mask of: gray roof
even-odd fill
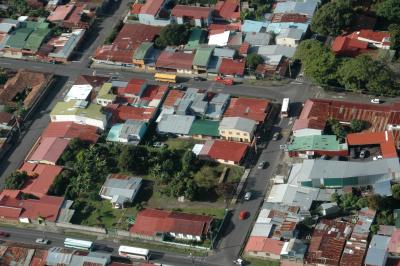
[[[379,235],[374,235],[371,240],[367,254],[365,260],[365,264],[368,265],[385,265],[387,257],[387,249],[389,244],[390,238],[391,237]]]
[[[112,82],[111,80],[112,87],[118,87],[122,88],[127,86],[128,84],[128,82],[124,81],[117,80],[113,80]]]
[[[157,127],[159,132],[166,133],[176,134],[181,135],[187,135],[189,132],[193,122],[195,120],[195,116],[183,115],[171,115],[165,114],[162,118]]]
[[[220,120],[226,108],[226,105],[222,104],[216,104],[210,103],[206,111],[206,117],[215,120]]]
[[[269,237],[271,233],[273,226],[273,224],[271,223],[256,223],[253,228],[251,232],[251,236],[256,236]]]
[[[134,197],[139,189],[142,182],[142,178],[133,177],[129,177],[125,179],[113,178],[111,174],[105,182],[101,188],[100,195],[113,198],[118,199],[114,201],[118,203],[123,203],[126,201],[133,201]]]
[[[236,54],[236,50],[228,48],[215,48],[213,54],[213,55],[217,57],[230,58],[232,59],[235,55]]]
[[[296,48],[294,47],[290,47],[282,45],[268,45],[264,46],[256,47],[251,48],[251,52],[255,52],[261,55],[261,56],[265,56],[282,55],[289,58],[293,57],[296,50]]]
[[[46,259],[46,265],[52,266],[59,265],[69,265],[73,255],[73,250],[61,247],[53,247],[48,250],[48,253]]]
[[[103,266],[107,265],[110,261],[110,255],[107,256],[109,257],[100,257],[94,256],[91,254],[90,254],[86,256],[77,255],[73,255],[72,259],[69,265],[79,266],[88,265],[88,264],[93,265],[99,266],[101,265]]]
[[[256,126],[256,122],[253,120],[245,118],[239,117],[224,117],[221,122],[219,128],[219,130],[224,130],[235,129],[240,131],[251,132],[254,128]]]
[[[214,103],[217,104],[217,103],[221,104],[225,104],[230,98],[230,94],[223,93],[219,93],[217,94],[211,99],[210,103]]]
[[[300,170],[298,172],[296,177],[300,181],[325,178],[339,178],[358,177],[377,176],[381,175],[390,178],[398,177],[400,173],[400,166],[398,158],[389,158],[380,160],[364,162],[345,161],[325,160],[304,160]]]
[[[141,137],[139,135],[142,129],[142,127],[146,126],[147,123],[143,121],[129,120],[127,120],[122,126],[119,137],[123,139],[127,139],[134,136],[138,136]]]
[[[315,0],[304,0],[303,2],[295,1],[291,1],[281,2],[277,3],[277,4],[274,10],[274,13],[297,13],[301,14],[306,15],[309,17],[312,17],[315,11],[319,1]]]
[[[281,256],[287,257],[290,258],[303,259],[307,250],[308,247],[307,244],[303,243],[300,239],[293,238],[288,241],[290,242],[286,242],[281,252]]]
[[[373,189],[374,193],[383,196],[392,196],[391,184],[391,180],[390,179],[386,180],[380,181],[374,184],[373,185]]]
[[[304,32],[302,31],[304,30],[293,28],[288,28],[286,29],[282,29],[281,31],[276,38],[288,38],[292,39],[299,40],[302,38]]]
[[[11,30],[14,26],[14,25],[7,23],[0,23],[0,32],[7,33],[11,31]]]
[[[193,112],[198,115],[204,115],[206,111],[208,106],[208,102],[207,102],[202,99],[205,97],[197,97],[193,102],[190,107]]]
[[[269,44],[271,40],[271,36],[269,33],[263,32],[249,32],[246,34],[245,41],[246,42],[253,46],[264,46]]]

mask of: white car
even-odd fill
[[[371,99],[371,103],[378,104],[380,104],[381,100],[380,102],[380,99],[376,98],[375,99]]]
[[[49,240],[42,238],[38,238],[38,240],[37,238],[35,242],[38,244],[40,244],[47,245],[49,242]]]
[[[251,192],[247,192],[244,197],[245,200],[248,201],[251,199],[252,195],[252,193]]]

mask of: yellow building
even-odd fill
[[[256,128],[256,121],[250,119],[238,117],[227,117],[222,119],[219,126],[219,132],[221,139],[227,140],[231,141],[244,142],[250,143],[253,139]]]

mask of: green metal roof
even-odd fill
[[[191,33],[189,37],[188,42],[186,45],[186,48],[189,49],[196,49],[199,45],[200,43],[204,43],[205,39],[205,31],[201,29],[196,27],[191,30]]]
[[[195,120],[192,124],[191,129],[190,127],[189,135],[204,135],[216,137],[219,137],[219,131],[218,129],[219,125],[219,121],[207,120]]]
[[[6,45],[11,47],[13,48],[22,49],[24,46],[26,41],[29,36],[33,31],[33,29],[29,28],[19,28],[12,33],[7,41],[7,43]]]
[[[193,62],[193,65],[207,67],[211,56],[214,49],[214,47],[204,47],[197,49]]]
[[[311,136],[294,137],[293,141],[288,145],[288,151],[298,151],[317,150],[334,151],[347,150],[347,144],[340,144],[335,135],[314,135]]]
[[[153,47],[153,43],[151,42],[144,42],[140,44],[140,45],[135,51],[134,55],[134,59],[139,60],[144,60],[150,48],[151,49]]]
[[[71,100],[67,102],[58,102],[53,109],[50,114],[50,115],[54,116],[61,115],[73,115],[85,117],[103,121],[106,119],[106,115],[101,112],[102,106],[100,105],[94,104],[90,104],[85,108],[77,107],[78,100]]]
[[[98,94],[97,98],[104,99],[115,100],[116,96],[111,93],[112,85],[112,83],[104,83],[100,89],[98,93]]]
[[[24,46],[24,49],[28,49],[36,52],[40,47],[50,32],[50,29],[46,28],[38,28],[38,29],[31,33],[26,42]]]

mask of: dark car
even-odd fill
[[[8,237],[11,235],[9,233],[2,231],[0,231],[0,237]]]
[[[197,77],[192,78],[196,81],[206,81],[206,78],[196,76]]]

